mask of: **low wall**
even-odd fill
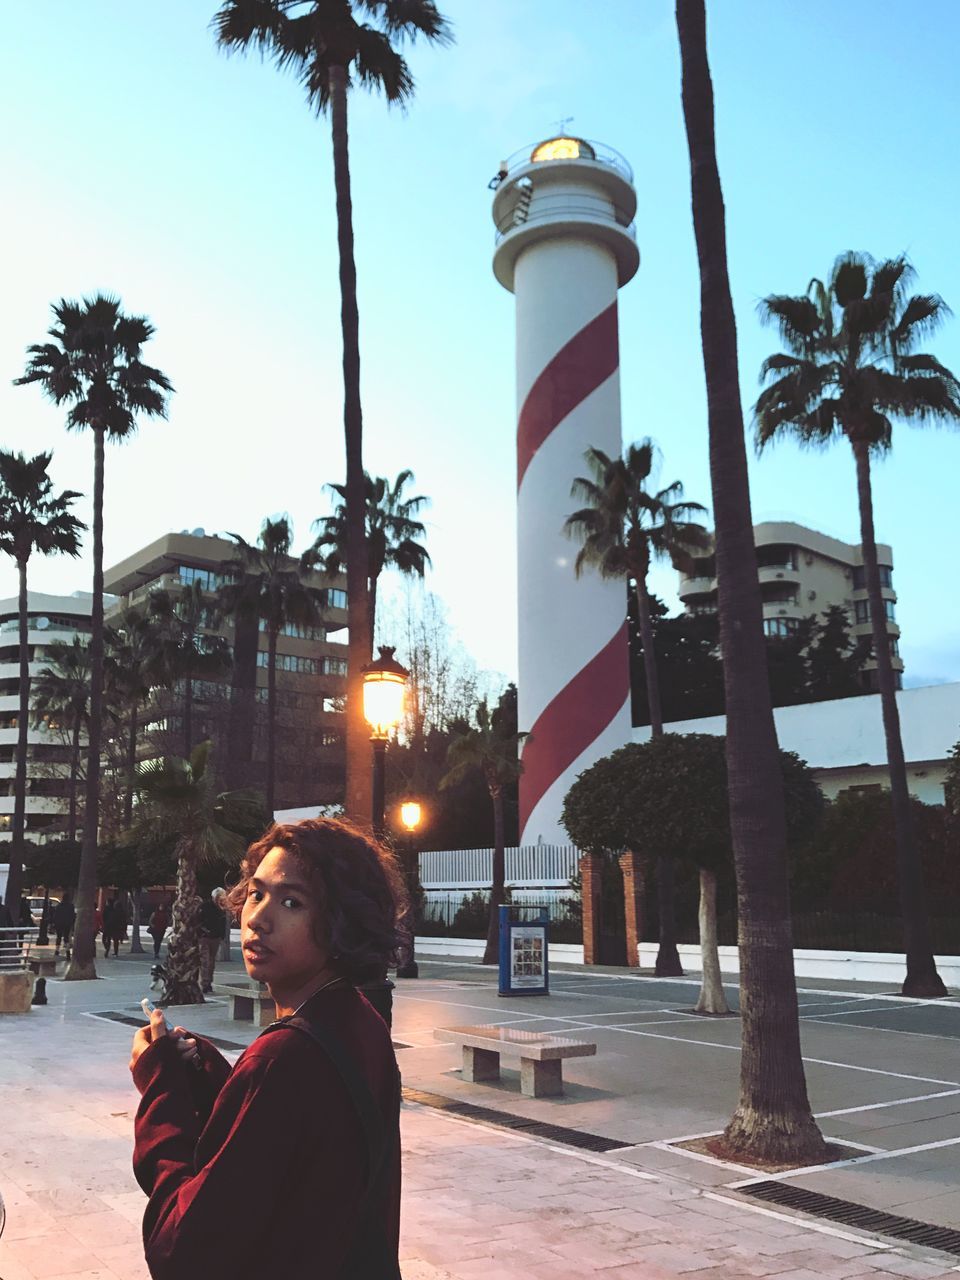
[[[898,988],[905,976],[905,962],[903,956],[894,953],[846,952],[824,950],[798,949],[793,952],[797,978],[840,980],[889,984]],[[960,987],[960,956],[937,956],[936,960],[939,973],[947,987]],[[721,946],[719,950],[722,973],[735,974],[739,973],[739,955],[736,946]],[[700,951],[698,945],[686,944],[677,947],[685,969],[700,970]],[[641,943],[639,949],[640,964],[644,968],[653,968],[657,951],[657,943]]]
[[[901,984],[905,975],[905,964],[902,956],[890,953],[850,952],[798,949],[794,953],[797,978],[883,983],[895,988]],[[416,942],[417,955],[470,959],[482,957],[484,940],[452,938],[418,937]],[[550,944],[549,955],[555,963],[583,964],[583,946],[573,944]],[[941,977],[948,987],[960,987],[960,956],[937,956],[937,966]],[[719,948],[722,973],[736,974],[740,971],[737,947],[725,946]],[[700,951],[697,945],[681,944],[678,948],[685,970],[697,972],[700,967]],[[653,970],[657,949],[657,943],[641,943],[639,949],[641,965],[644,971]]]

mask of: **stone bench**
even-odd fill
[[[231,1018],[234,1020],[253,1021],[262,1028],[276,1020],[276,1005],[265,986],[219,984],[214,987],[214,993],[229,997]]]
[[[33,945],[29,950],[26,957],[27,967],[36,975],[46,977],[55,977],[59,958],[56,954],[55,948],[51,946],[38,947]]]
[[[459,1045],[462,1050],[462,1078],[472,1083],[490,1082],[500,1078],[500,1060],[503,1055],[520,1059],[521,1093],[533,1097],[558,1096],[562,1094],[562,1060],[566,1058],[595,1056],[597,1044],[539,1032],[520,1031],[502,1027],[480,1025],[435,1029],[435,1038]]]
[[[22,971],[0,971],[0,1014],[21,1014],[30,1012],[35,980],[33,973]]]

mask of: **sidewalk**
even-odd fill
[[[524,1276],[562,1280],[591,1276],[662,1280],[684,1276],[721,1280],[770,1275],[785,1280],[864,1280],[868,1277],[957,1277],[960,1260],[764,1207],[684,1176],[667,1161],[642,1168],[626,1159],[599,1156],[407,1104],[402,1119],[405,1151],[402,1259],[405,1280],[510,1280]],[[0,1280],[142,1280],[147,1274],[140,1248],[139,1224],[145,1202],[130,1169],[132,1117],[137,1101],[126,1066],[132,1027],[88,1015],[109,1010],[132,1015],[144,987],[148,962],[101,963],[104,980],[92,984],[48,983],[49,1005],[20,1018],[0,1018],[0,1188],[7,1207],[7,1226],[0,1240]],[[206,1005],[189,1018],[197,1029],[244,1043],[252,1033],[229,1021],[223,1005]],[[436,985],[427,979],[417,989],[421,999]]]

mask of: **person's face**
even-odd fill
[[[309,981],[327,967],[328,953],[315,938],[315,923],[319,906],[299,859],[285,849],[274,847],[263,858],[250,881],[241,912],[241,948],[246,969],[251,978],[268,984],[272,988],[291,989]]]

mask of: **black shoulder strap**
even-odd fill
[[[386,1183],[392,1152],[392,1142],[375,1099],[363,1079],[359,1066],[340,1038],[328,1028],[298,1014],[273,1023],[267,1030],[290,1027],[308,1036],[319,1045],[335,1068],[349,1094],[361,1122],[367,1149],[368,1178],[358,1214],[356,1231],[341,1274],[342,1280],[401,1280],[398,1263],[389,1250],[382,1224],[385,1209]]]

